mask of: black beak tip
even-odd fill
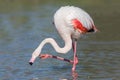
[[[31,62],[28,63],[31,65],[33,65],[33,63]]]

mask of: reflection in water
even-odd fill
[[[97,0],[75,0],[77,1],[72,0],[68,2],[69,1],[61,0],[57,1],[53,0],[19,0],[1,0],[0,3],[0,65],[0,79],[3,80],[18,80],[16,79],[23,80],[118,80],[120,79],[119,74],[120,76],[120,54],[119,56],[120,50],[120,39],[119,34],[120,26],[119,28],[120,14],[119,6],[120,1],[114,0],[107,1],[103,0],[95,1]],[[84,9],[94,18],[95,23],[100,30],[100,32],[96,34],[87,36],[80,40],[79,43],[77,51],[79,59],[80,62],[78,64],[75,73],[70,73],[72,65],[65,63],[61,61],[49,59],[47,60],[37,60],[34,66],[29,66],[28,61],[33,51],[43,39],[47,37],[51,37],[55,38],[57,42],[61,42],[61,38],[58,37],[57,33],[52,24],[52,20],[54,12],[58,9],[57,8],[62,5],[75,5]],[[48,53],[49,52],[54,54],[52,55],[60,55],[55,52],[54,51],[50,45],[46,45],[43,51],[44,53]],[[73,57],[72,55],[72,51],[65,55],[61,55],[59,56],[65,57],[69,59]],[[61,45],[65,43],[59,43]]]
[[[73,80],[77,80],[78,76],[78,73],[75,71],[76,72],[72,72],[72,74]]]

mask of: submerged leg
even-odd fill
[[[66,59],[61,57],[48,54],[41,54],[39,57],[42,59],[52,58],[64,61],[68,62],[73,64],[73,61],[71,60]]]
[[[72,45],[73,47],[74,58],[73,59],[73,64],[72,71],[74,72],[76,68],[76,64],[78,64],[78,58],[76,53],[76,49],[77,41],[78,40],[73,41]]]

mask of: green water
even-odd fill
[[[119,74],[120,76],[120,40],[120,29],[119,25],[120,21],[120,1],[118,0],[42,0],[7,0],[1,0],[0,3],[0,79],[3,80],[118,80],[120,79]],[[37,59],[34,65],[32,66],[29,65],[28,62],[30,58],[32,53],[34,50],[44,38],[51,37],[55,39],[58,43],[59,45],[63,46],[64,44],[63,42],[57,33],[55,28],[52,23],[53,19],[53,16],[56,10],[61,6],[65,6],[66,5],[72,5],[83,8],[86,11],[91,15],[95,23],[95,24],[99,30],[99,32],[95,34],[89,34],[80,39],[78,43],[77,53],[79,58],[79,63],[78,63],[76,71],[78,75],[77,77],[72,76],[71,70],[72,66],[71,64],[64,62],[52,59],[43,60]],[[67,54],[65,55],[57,54],[53,48],[49,45],[47,45],[43,48],[42,53],[50,53],[56,55],[57,55],[70,59],[72,59],[73,55],[72,50]]]

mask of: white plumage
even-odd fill
[[[58,24],[60,25],[57,26],[56,24],[56,27],[60,27],[58,26],[63,25],[64,22],[66,24],[64,26],[68,25],[72,25],[71,20],[74,19],[79,19],[77,20],[81,21],[82,24],[84,24],[82,25],[88,29],[89,29],[93,28],[91,27],[94,26],[94,23],[92,19],[88,13],[87,13],[82,9],[77,7],[71,6],[64,6],[66,7],[62,7],[58,10],[56,12],[54,16],[55,21],[54,19],[54,21]]]
[[[80,8],[72,6],[64,6],[57,10],[55,14],[54,15],[54,23],[57,30],[64,41],[65,43],[64,47],[61,48],[56,42],[53,38],[47,38],[43,40],[33,53],[32,56],[32,57],[29,62],[32,65],[35,60],[40,54],[43,47],[46,43],[50,43],[52,45],[56,52],[60,53],[64,53],[65,54],[73,48],[74,56],[74,58],[72,62],[73,62],[73,66],[72,71],[75,71],[76,65],[78,62],[78,60],[76,52],[76,44],[78,39],[81,35],[81,34],[89,32],[97,31],[97,30],[92,19],[89,15],[89,14],[85,12],[85,11]],[[45,55],[44,54],[44,58],[46,58],[51,57],[47,55],[49,54]]]

